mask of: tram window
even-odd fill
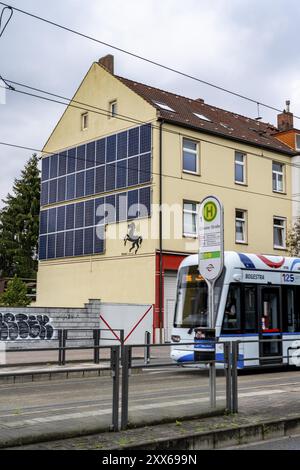
[[[292,287],[282,286],[282,311],[283,331],[291,333],[300,331],[300,307],[299,303],[300,299],[300,287],[296,286]]]
[[[245,286],[244,291],[244,316],[245,314],[244,323],[244,332],[257,332],[257,326],[256,303],[256,286]]]
[[[230,331],[235,330],[241,331],[241,285],[231,285],[229,289],[225,310],[224,315],[223,330]]]

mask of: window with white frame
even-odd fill
[[[236,151],[235,154],[235,182],[241,184],[245,184],[246,182],[246,155],[243,153]]]
[[[81,128],[82,130],[86,130],[88,127],[88,114],[87,112],[82,114],[81,115]]]
[[[285,248],[286,246],[286,219],[281,217],[274,217],[273,220],[273,232],[274,248]]]
[[[110,118],[114,118],[117,114],[117,100],[114,100],[109,103],[109,116]]]
[[[193,173],[199,173],[199,166],[198,147],[198,143],[192,140],[185,138],[183,138],[183,171]]]
[[[236,209],[235,214],[235,239],[236,243],[247,243],[247,212],[246,210]]]
[[[276,162],[272,162],[272,183],[273,191],[278,192],[283,192],[284,190],[284,165],[280,163]]]
[[[183,204],[183,233],[185,236],[196,237],[197,235],[197,221],[198,205],[196,202],[184,201]]]
[[[300,134],[296,134],[296,150],[300,150]]]

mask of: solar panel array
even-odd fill
[[[151,188],[143,184],[151,181],[151,124],[130,129],[108,137],[82,145],[42,159],[42,182],[41,205],[55,204],[83,197],[98,196],[91,199],[48,208],[41,210],[40,221],[40,233],[39,256],[40,260],[104,253],[105,249],[105,224],[124,221],[140,217],[148,217],[151,213]],[[142,184],[143,186],[136,189],[126,191],[122,189]],[[111,192],[107,195],[100,193]]]
[[[151,181],[151,125],[148,124],[128,130],[58,153],[42,159],[41,205],[53,204],[109,191],[113,191],[128,187],[146,183]]]

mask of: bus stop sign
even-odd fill
[[[222,204],[216,196],[208,196],[200,203],[199,218],[199,272],[207,282],[213,282],[219,277],[222,272],[224,264],[224,223],[223,208]]]

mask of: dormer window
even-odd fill
[[[176,111],[169,106],[163,103],[155,101],[153,101],[153,103],[162,109],[166,111],[174,112]]]
[[[199,113],[193,113],[197,118],[207,121],[211,122],[211,120],[205,116]]]

